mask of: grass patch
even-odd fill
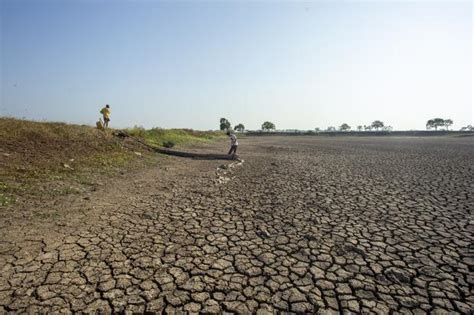
[[[13,203],[14,201],[13,197],[7,192],[10,190],[10,189],[8,185],[6,183],[0,182],[0,206],[6,206]]]
[[[4,194],[5,193],[0,193],[0,206],[7,206],[13,203],[13,198],[9,196]]]
[[[192,142],[207,142],[224,136],[223,132],[213,131],[197,131],[190,129],[165,129],[159,128],[145,129],[142,127],[134,127],[134,128],[125,129],[130,135],[144,139],[147,142],[152,145],[161,146],[165,146],[170,143],[174,143],[175,145],[187,143]]]
[[[123,167],[129,162],[136,157],[132,152],[124,151],[111,151],[113,152],[99,153],[82,159],[78,162],[90,168],[94,168],[98,170],[105,168],[110,168]]]

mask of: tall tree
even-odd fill
[[[449,130],[449,128],[453,123],[454,122],[450,119],[446,119],[445,121],[444,119],[444,124],[446,128],[446,130]]]
[[[426,123],[426,129],[430,129],[434,127],[434,121],[433,119],[429,119]]]
[[[434,126],[436,131],[438,127],[440,127],[444,126],[444,119],[440,118],[435,118],[434,121]]]
[[[384,127],[384,123],[382,121],[378,120],[375,121],[370,125],[378,131],[379,129]]]
[[[445,123],[444,119],[440,118],[435,118],[427,121],[426,126],[427,129],[435,128],[435,131],[437,131],[437,128],[445,125]]]
[[[362,131],[363,127],[362,125],[358,125],[357,128],[357,129],[359,132]]]
[[[338,128],[342,131],[346,131],[351,129],[351,127],[346,123],[344,123]]]
[[[220,121],[220,130],[227,130],[231,129],[231,125],[229,121],[225,118],[221,118]]]
[[[267,121],[265,121],[262,125],[262,127],[261,125],[262,130],[267,131],[274,130],[276,128],[274,123]]]
[[[245,130],[245,126],[241,123],[237,124],[234,128],[236,131],[243,132]]]

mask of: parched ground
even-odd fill
[[[395,311],[403,313],[469,313],[474,309],[473,284],[473,219],[474,137],[402,138],[255,137],[241,139],[239,152],[245,163],[222,166],[222,162],[167,158],[156,167],[104,181],[106,185],[82,199],[59,203],[55,207],[67,214],[63,219],[43,221],[2,220],[0,227],[0,313],[104,312],[235,313],[268,313],[289,311],[299,313],[373,312],[383,314]],[[204,148],[208,150],[222,150],[226,143],[220,142]]]

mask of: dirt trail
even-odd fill
[[[474,152],[473,138],[362,138],[358,139],[302,137],[242,138],[239,155],[246,159],[243,165],[231,168],[221,167],[222,162],[176,158],[166,158],[159,167],[114,180],[85,200],[78,200],[66,205],[69,215],[60,222],[39,226],[33,222],[13,222],[1,225],[0,258],[0,313],[49,312],[136,312],[197,313],[220,313],[224,311],[239,313],[289,311],[297,313],[334,312],[343,310],[385,313],[392,311],[425,313],[434,311],[466,313],[474,308],[469,247],[473,242],[472,230],[473,164],[470,158]],[[219,143],[206,148],[213,151],[223,144]]]

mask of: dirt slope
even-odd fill
[[[49,203],[83,197],[104,184],[104,180],[140,170],[159,163],[160,157],[141,145],[130,139],[122,139],[115,136],[116,131],[112,129],[102,131],[88,126],[70,125],[62,123],[46,123],[4,118],[0,118],[0,209],[8,209],[0,215],[22,208],[42,208],[37,211],[39,216],[45,216],[44,207],[49,207]],[[127,131],[134,133],[144,141],[159,145],[160,143],[174,141],[182,146],[188,145],[193,141],[209,141],[220,134],[209,132],[198,132],[190,130],[173,130],[133,128]]]

